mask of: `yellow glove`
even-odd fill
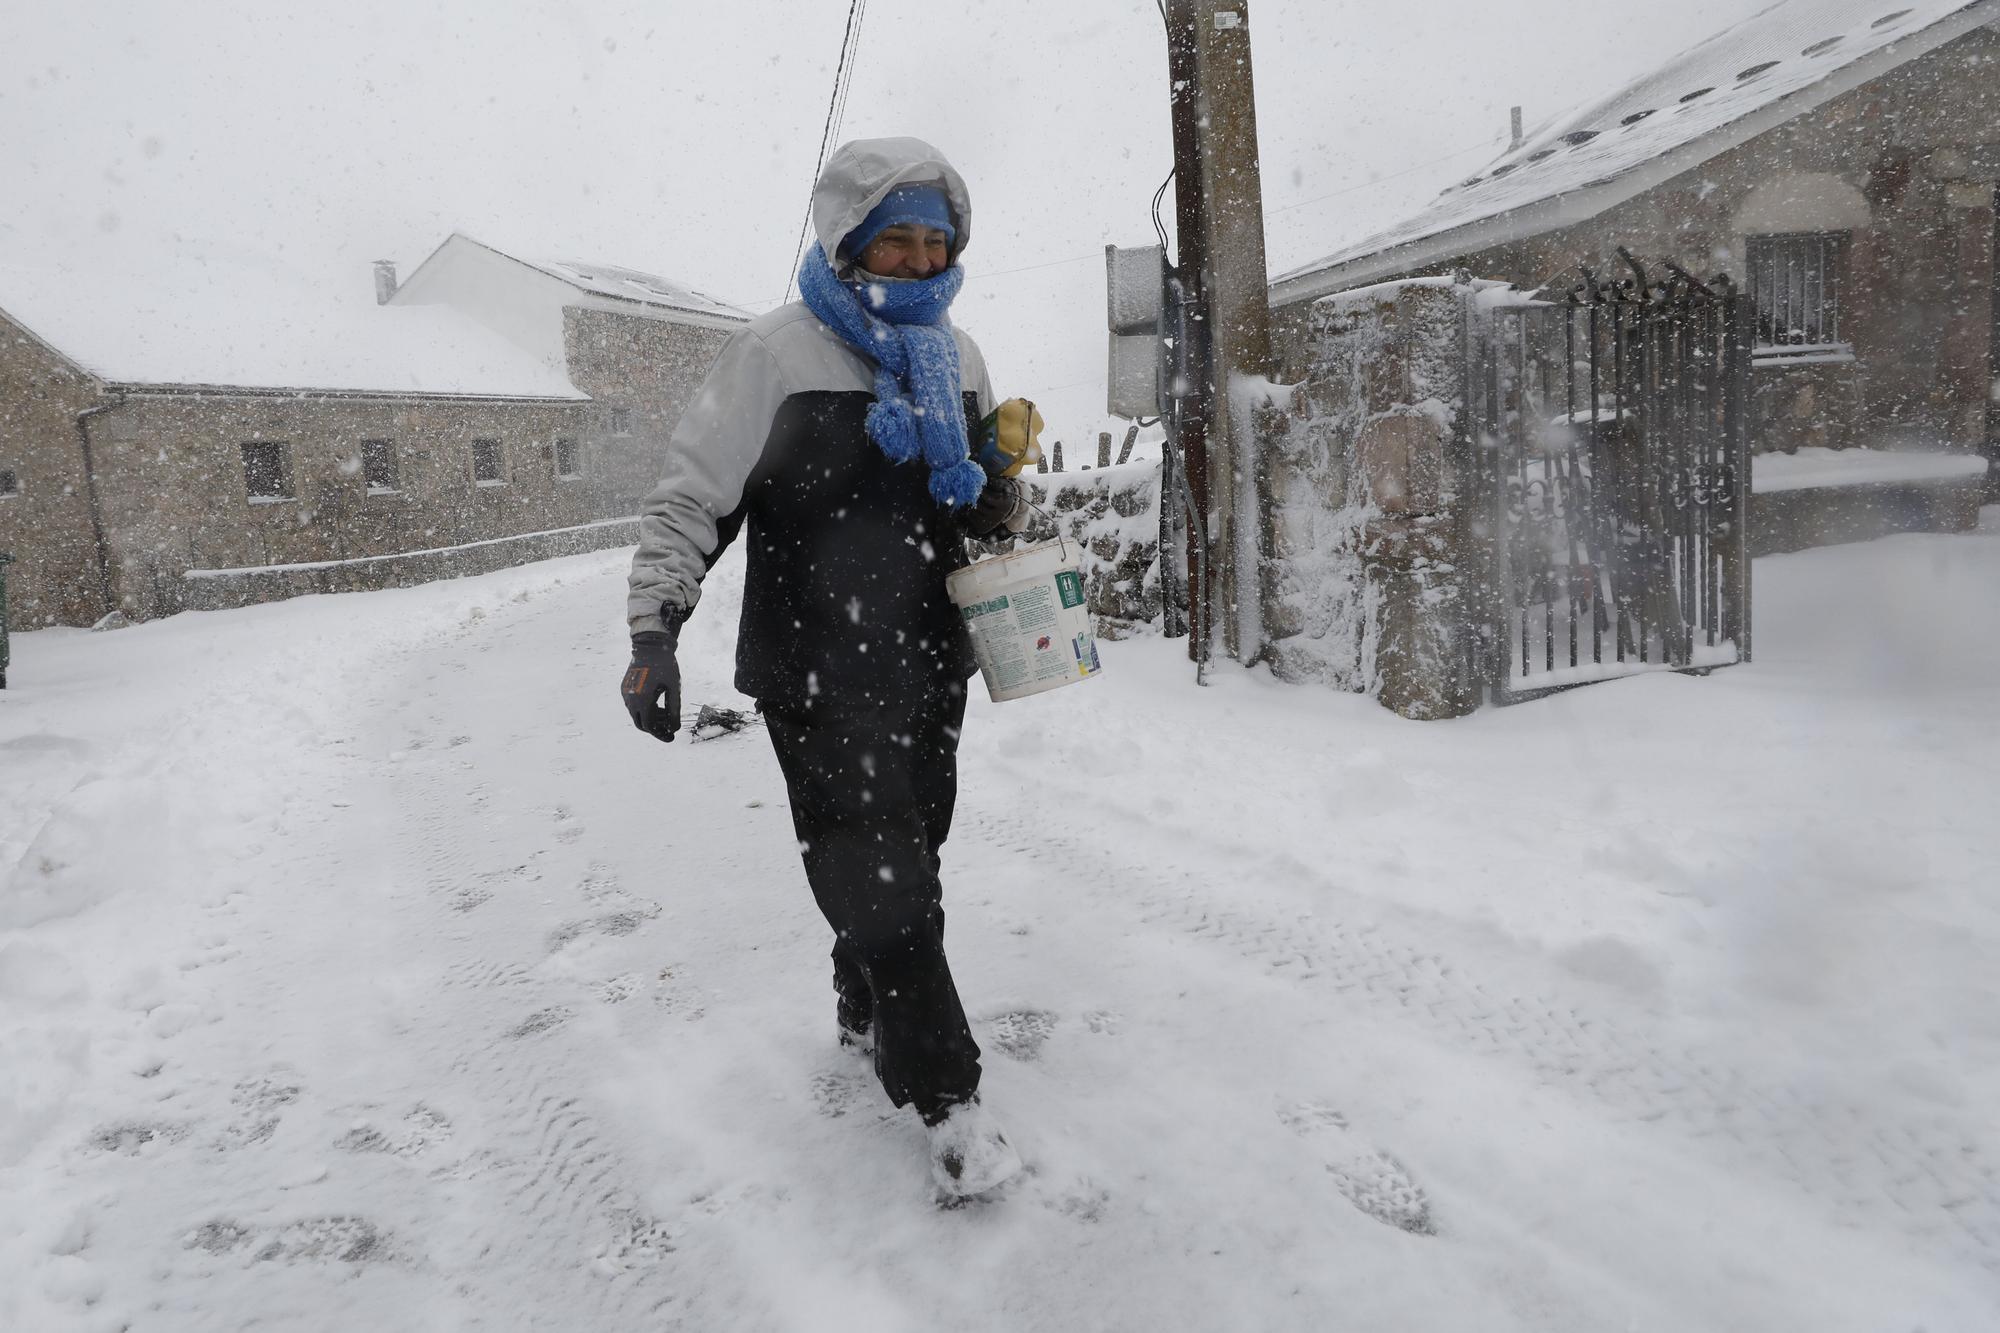
[[[1030,400],[1015,398],[1002,403],[982,421],[974,456],[991,477],[1015,477],[1026,465],[1039,462],[1043,457],[1038,437],[1044,426],[1043,418]]]

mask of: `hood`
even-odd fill
[[[954,262],[967,246],[971,232],[969,194],[964,180],[936,148],[914,137],[854,140],[840,146],[830,157],[813,191],[812,212],[815,234],[829,258],[837,258],[841,242],[893,188],[906,183],[935,182],[943,186],[953,215],[956,236],[952,254]]]

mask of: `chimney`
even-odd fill
[[[376,260],[374,264],[375,287],[378,305],[390,303],[398,288],[398,279],[395,262],[391,260]]]
[[[1509,152],[1520,148],[1524,140],[1523,125],[1523,108],[1517,105],[1510,108],[1510,139]]]

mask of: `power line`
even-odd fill
[[[830,146],[843,119],[852,70],[850,56],[858,46],[861,22],[865,12],[866,0],[851,0],[837,67],[835,80],[812,177],[815,187],[825,163]],[[812,190],[809,186],[807,205],[788,279],[784,300],[789,300],[812,224]]]

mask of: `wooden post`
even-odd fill
[[[1190,543],[1207,538],[1206,606],[1191,606],[1190,654],[1200,661],[1218,638],[1224,653],[1247,664],[1262,648],[1261,558],[1268,524],[1258,479],[1256,442],[1243,381],[1270,372],[1269,306],[1247,0],[1166,0],[1180,275],[1192,301],[1191,321],[1199,382],[1179,434],[1197,514]]]
[[[1107,432],[1100,432],[1098,437],[1097,458],[1097,465],[1100,469],[1111,465],[1111,434]]]

